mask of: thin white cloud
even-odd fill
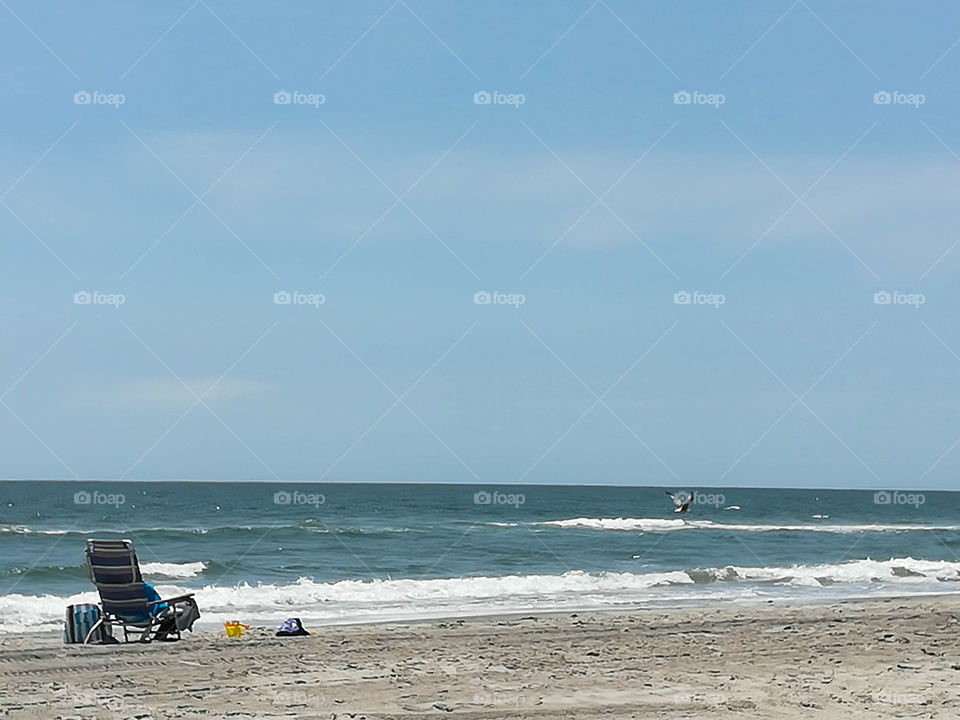
[[[89,387],[74,395],[74,403],[86,406],[102,406],[156,408],[184,408],[196,399],[183,384],[174,378],[165,378],[154,378],[112,382],[96,388]],[[259,380],[237,377],[224,377],[204,396],[204,401],[209,403],[234,401],[255,397],[267,392],[271,386]],[[216,377],[188,377],[183,380],[197,395],[202,395],[212,383],[216,382]]]

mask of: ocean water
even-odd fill
[[[663,488],[535,486],[485,487],[452,485],[69,482],[0,482],[0,633],[59,628],[66,604],[97,599],[83,567],[84,540],[90,537],[125,537],[135,541],[144,575],[164,595],[196,592],[206,627],[230,620],[273,624],[297,615],[308,625],[520,612],[776,600],[809,600],[960,591],[960,494],[723,488],[700,490],[689,514],[677,515]]]

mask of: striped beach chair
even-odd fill
[[[117,625],[123,628],[125,643],[133,636],[143,643],[154,639],[181,638],[181,630],[190,630],[199,613],[192,593],[167,599],[160,599],[143,580],[133,543],[127,539],[120,540],[88,539],[86,545],[86,565],[90,579],[97,587],[101,601],[101,619],[87,634],[83,642],[88,642],[100,625]]]

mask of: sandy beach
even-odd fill
[[[240,639],[229,639],[217,632],[196,632],[178,643],[88,647],[64,646],[53,633],[2,637],[0,647],[0,717],[9,718],[392,718],[425,716],[475,718],[889,718],[948,718],[959,714],[960,648],[955,640],[960,621],[960,597],[853,601],[824,606],[772,605],[623,613],[501,618],[322,628],[311,638],[276,638],[268,628],[253,628]]]

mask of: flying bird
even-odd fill
[[[675,494],[668,491],[665,491],[674,503],[674,513],[686,513],[692,503],[694,498],[694,494],[692,491],[686,495],[680,494]]]

